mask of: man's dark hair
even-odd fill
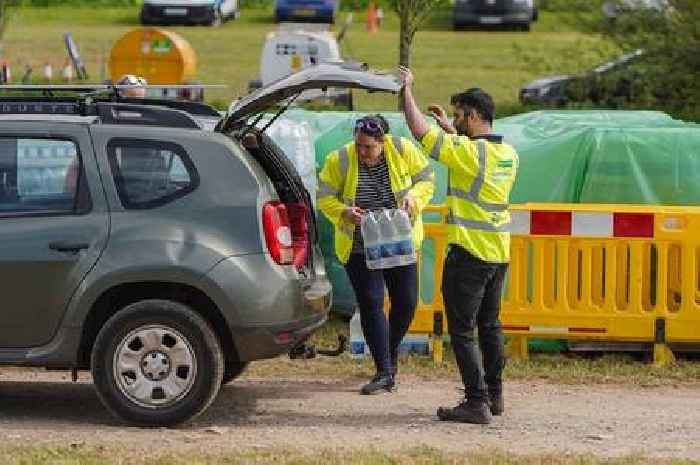
[[[466,115],[470,110],[475,110],[482,119],[492,123],[495,115],[495,105],[491,96],[480,88],[471,88],[463,92],[451,96],[451,104],[464,110]]]

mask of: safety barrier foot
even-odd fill
[[[441,311],[435,311],[433,315],[433,333],[432,337],[433,343],[432,351],[434,365],[442,364],[443,360],[443,315]]]
[[[675,357],[672,351],[666,344],[660,343],[654,344],[653,358],[653,362],[654,366],[658,367],[662,367],[667,366],[675,362]]]
[[[527,360],[529,358],[528,339],[526,336],[509,336],[508,356],[512,358],[519,359]]]
[[[443,347],[443,341],[442,336],[433,336],[433,344],[432,351],[433,361],[435,365],[439,365],[443,363],[444,354]]]

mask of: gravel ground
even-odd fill
[[[514,382],[506,384],[506,414],[487,426],[437,422],[434,412],[439,405],[452,405],[460,398],[456,383],[428,381],[408,376],[401,377],[397,392],[368,397],[358,395],[357,390],[364,380],[356,378],[340,379],[319,378],[283,379],[244,377],[223,388],[216,401],[205,414],[188,424],[175,429],[126,427],[112,418],[99,402],[88,376],[83,374],[78,383],[70,383],[68,374],[26,369],[0,368],[0,443],[26,445],[118,446],[137,454],[145,452],[201,451],[209,453],[235,448],[274,447],[294,447],[309,451],[337,447],[370,447],[388,451],[424,445],[452,452],[473,451],[493,448],[521,454],[540,453],[589,453],[601,456],[636,455],[700,459],[700,388],[696,385],[656,388],[615,385],[569,386],[538,382]]]

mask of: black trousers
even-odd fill
[[[486,400],[488,392],[500,393],[502,389],[502,372],[505,364],[504,349],[504,339],[499,318],[500,302],[504,280],[509,264],[484,262],[459,246],[451,245],[445,264],[442,283],[442,290],[451,341],[465,389],[465,393],[469,398]]]
[[[360,311],[363,332],[370,349],[378,373],[384,374],[394,372],[396,365],[398,348],[409,327],[415,313],[417,303],[418,283],[417,265],[415,264],[386,269],[372,270],[367,268],[364,254],[351,254],[346,269],[357,299]],[[383,310],[384,306],[385,286],[388,293],[391,305],[388,322]]]

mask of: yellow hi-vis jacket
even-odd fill
[[[473,140],[467,137],[448,134],[433,126],[430,131],[423,137],[421,142],[426,152],[434,159],[448,167],[448,178],[447,204],[449,208],[447,223],[448,243],[461,246],[470,253],[483,261],[499,263],[507,263],[510,257],[510,235],[507,231],[510,221],[510,214],[508,210],[509,195],[514,183],[519,163],[518,155],[511,146],[503,143],[500,136],[491,135]]]
[[[330,152],[319,175],[319,184],[317,200],[320,209],[334,226],[335,250],[338,259],[343,263],[347,263],[352,249],[355,225],[345,220],[341,214],[345,209],[354,205],[358,181],[358,158],[354,142],[336,151]],[[404,199],[408,196],[414,200],[414,210],[410,214],[414,218],[413,231],[414,250],[419,251],[424,235],[421,217],[421,212],[431,199],[434,191],[434,173],[427,158],[410,140],[396,136],[384,135],[384,155],[386,159],[392,190],[397,204],[400,208]]]

